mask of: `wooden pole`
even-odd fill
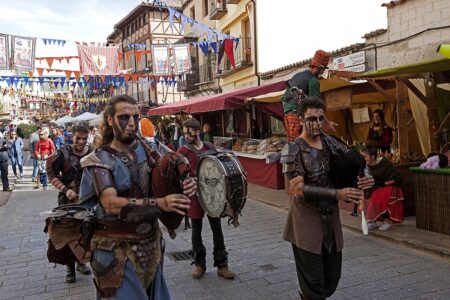
[[[224,138],[225,134],[224,119],[224,115],[225,111],[222,111],[221,115],[222,135]]]
[[[435,89],[436,87],[434,82],[430,77],[429,80],[425,81],[426,93],[427,102],[426,103],[427,109],[427,113],[429,125],[428,127],[430,140],[429,139],[431,152],[439,152],[439,144],[436,135],[438,129],[440,124],[439,123],[438,112],[436,102],[436,94]]]
[[[400,164],[408,164],[409,162],[408,132],[408,115],[406,110],[406,106],[408,99],[407,88],[404,82],[400,80],[396,80],[396,89],[397,111],[397,132],[398,144],[400,156]]]

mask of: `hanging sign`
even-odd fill
[[[152,45],[153,67],[153,73],[156,75],[168,75],[169,73],[169,46],[167,45],[154,45],[153,47]]]
[[[25,71],[34,71],[35,51],[35,38],[22,37],[18,36],[12,36],[12,49],[13,65],[13,69]]]
[[[189,50],[189,45],[187,44],[181,44],[177,45],[173,45],[173,49],[175,65],[175,70],[176,74],[181,74],[186,72],[190,70],[191,68],[191,62]]]
[[[7,70],[5,69],[9,69],[9,46],[8,35],[0,34],[0,69]]]

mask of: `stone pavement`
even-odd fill
[[[281,239],[286,212],[250,199],[244,209],[240,227],[234,228],[223,222],[224,232],[231,268],[237,275],[235,280],[229,281],[218,277],[212,265],[212,235],[206,220],[204,227],[204,240],[208,253],[208,271],[202,279],[196,281],[189,276],[192,270],[191,260],[174,261],[173,252],[189,250],[190,231],[178,230],[178,237],[174,240],[167,239],[164,273],[174,299],[298,299],[298,286],[293,258],[289,244]],[[54,267],[48,263],[45,254],[48,237],[42,232],[44,221],[38,213],[56,206],[56,190],[34,190],[30,179],[16,183],[16,188],[6,205],[0,207],[0,299],[96,299],[91,276],[79,275],[77,283],[69,284],[64,283],[65,269],[62,265]],[[353,231],[344,230],[345,244],[342,277],[338,289],[331,299],[450,299],[450,265],[448,261],[378,239],[373,236],[365,237]],[[31,168],[26,166],[26,174],[30,174]]]

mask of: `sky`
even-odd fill
[[[263,72],[312,57],[316,49],[330,51],[356,43],[365,41],[360,37],[368,32],[382,28],[386,28],[386,9],[380,5],[388,0],[275,0],[257,0],[257,19],[259,58],[259,72]],[[114,25],[124,17],[142,1],[138,0],[79,0],[75,1],[63,0],[0,0],[0,33],[42,38],[63,39],[71,41],[105,42],[108,35],[113,32]],[[36,56],[60,56],[77,55],[74,46],[68,45],[64,47],[53,46],[46,46],[39,40],[36,46]]]

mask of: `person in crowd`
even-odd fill
[[[63,144],[58,150],[57,155],[54,155],[48,158],[46,165],[47,173],[51,184],[59,191],[58,198],[58,206],[76,203],[78,199],[79,189],[81,180],[82,170],[80,162],[81,159],[92,151],[92,148],[87,145],[87,141],[89,130],[84,124],[78,124],[73,127],[73,138],[74,144],[65,146]],[[73,262],[67,265],[66,280],[67,283],[72,283],[76,281],[75,262]],[[76,271],[88,276],[91,272],[89,268],[84,264],[77,263]]]
[[[373,178],[374,184],[368,191],[369,196],[368,201],[366,218],[369,223],[368,225],[369,229],[388,230],[391,226],[390,222],[397,223],[402,223],[404,218],[403,197],[403,192],[400,186],[403,180],[403,177],[399,170],[385,157],[378,157],[378,149],[376,144],[368,144],[361,152],[366,162],[369,173]],[[377,221],[383,221],[381,226],[377,226]]]
[[[154,198],[149,182],[149,165],[146,150],[136,137],[139,124],[139,117],[137,101],[128,95],[118,95],[112,97],[106,106],[103,116],[102,146],[82,159],[83,173],[80,188],[80,204],[84,205],[90,201],[96,202],[96,226],[90,243],[92,251],[91,265],[99,298],[118,299],[139,299],[162,300],[170,299],[170,295],[162,273],[162,243],[158,217],[169,212],[184,215],[189,206],[188,196],[196,192],[196,183],[192,178],[182,181],[184,194],[170,194],[165,197]],[[180,184],[177,178],[176,185]]]
[[[206,250],[202,240],[202,228],[204,213],[197,196],[192,196],[190,208],[188,214],[192,221],[192,249],[195,267],[191,277],[198,279],[202,277],[206,270]],[[196,119],[188,119],[183,124],[183,134],[186,140],[186,144],[177,151],[188,159],[190,166],[190,177],[195,178],[196,174],[197,165],[200,158],[200,154],[210,150],[215,150],[214,145],[208,142],[204,142],[200,139],[201,125]],[[226,251],[221,224],[221,219],[207,216],[212,231],[214,248],[213,253],[214,263],[214,267],[217,267],[217,272],[218,276],[228,279],[233,279],[236,275],[228,269],[228,252]]]
[[[282,102],[284,111],[284,126],[287,134],[288,142],[293,141],[301,134],[302,130],[299,117],[299,97],[303,99],[309,96],[313,96],[320,97],[320,83],[318,79],[326,69],[332,55],[322,50],[317,50],[309,66],[309,68],[296,74],[290,79],[288,84],[289,86],[282,98]],[[329,121],[325,117],[325,128],[334,131],[337,124]],[[291,90],[291,88],[297,88],[297,97]]]
[[[72,125],[70,124],[68,124],[66,128],[64,130],[64,143],[67,145],[71,145],[73,143],[72,138]]]
[[[175,118],[173,122],[169,124],[168,129],[170,137],[170,144],[172,144],[173,150],[176,151],[178,150],[179,146],[179,139],[182,134],[182,125],[181,121],[177,118]]]
[[[164,124],[165,123],[159,122],[157,132],[155,137],[155,141],[158,141],[164,144],[165,145],[169,145],[170,143],[170,137],[169,133],[166,128]]]
[[[56,150],[58,150],[64,146],[64,139],[62,135],[61,135],[59,130],[57,127],[53,127],[51,131],[52,131],[52,140],[55,146]]]
[[[292,244],[298,279],[301,290],[301,299],[324,299],[331,296],[337,288],[341,275],[343,240],[339,211],[338,202],[343,201],[357,203],[363,205],[364,193],[358,188],[335,188],[336,176],[344,176],[344,174],[333,174],[332,165],[340,157],[345,157],[351,150],[347,145],[336,139],[323,133],[322,128],[325,118],[324,113],[325,105],[319,97],[307,97],[299,106],[300,119],[303,130],[300,136],[293,142],[288,143],[283,149],[281,160],[283,164],[283,171],[289,179],[291,198],[291,205],[283,235],[284,239]]]
[[[18,136],[16,131],[12,131],[10,134],[11,139],[10,140],[11,148],[10,152],[11,154],[11,158],[10,156],[13,172],[16,178],[21,179],[23,179],[23,155],[22,150],[24,145],[23,140],[19,137]],[[17,172],[17,168],[19,172],[18,174]]]
[[[154,142],[155,130],[153,123],[147,118],[143,115],[141,115],[140,124],[140,131],[142,138],[150,142]]]
[[[8,166],[9,156],[8,152],[9,152],[11,146],[6,137],[2,137],[1,139],[0,137],[0,146],[1,144],[0,153],[0,170],[2,182],[3,191],[11,192],[13,190],[12,189],[9,184],[8,173]]]
[[[40,181],[42,185],[44,190],[46,190],[48,185],[48,175],[45,169],[45,160],[51,155],[55,154],[56,149],[51,139],[48,138],[49,130],[47,127],[44,127],[39,134],[39,140],[36,145],[35,150],[35,156],[38,161],[38,164],[42,163],[44,166],[44,170],[40,171]]]
[[[391,150],[390,150],[393,139],[393,129],[386,124],[384,112],[380,109],[378,109],[373,112],[372,120],[372,124],[369,130],[367,137],[367,143],[375,143],[382,153],[391,153]]]
[[[29,140],[29,145],[28,143],[30,153],[30,157],[33,161],[32,181],[33,182],[37,182],[38,170],[38,160],[35,155],[34,149],[36,148],[36,144],[38,143],[39,139],[39,135],[41,130],[41,126],[37,126],[36,131],[31,134]]]
[[[209,123],[204,123],[203,126],[201,134],[201,140],[204,142],[208,142],[212,143],[213,141],[213,137],[211,131],[211,127]]]
[[[19,137],[23,140],[25,137],[24,135],[21,127],[17,127],[17,128],[16,132],[18,137]]]

